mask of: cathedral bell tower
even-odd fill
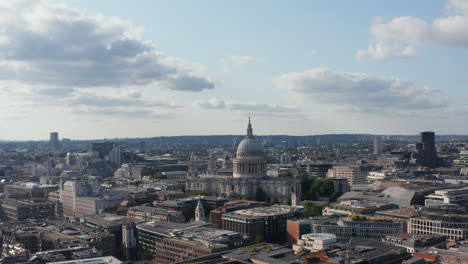
[[[189,162],[188,163],[188,167],[187,176],[190,177],[197,177],[198,175],[198,165],[194,154],[192,151]]]
[[[195,210],[195,221],[199,222],[200,221],[205,221],[205,210],[202,204],[200,197],[199,197],[196,209]]]

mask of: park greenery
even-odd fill
[[[329,199],[329,202],[335,202],[339,195],[335,192],[334,185],[333,181],[329,179],[320,179],[316,180],[308,177],[307,172],[301,170],[298,175],[301,180],[301,189],[302,193],[301,200],[319,200],[321,197]]]

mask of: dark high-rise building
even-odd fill
[[[435,142],[435,133],[427,131],[425,132],[421,132],[421,142],[416,143],[416,151],[413,153],[412,158],[415,159],[417,164],[427,167],[433,168],[444,165],[442,160],[437,157],[437,152]]]
[[[97,153],[100,159],[105,159],[109,154],[109,152],[113,150],[116,145],[115,143],[111,142],[91,142],[89,146],[89,152],[94,153],[92,152]]]
[[[58,146],[59,144],[59,137],[58,132],[51,132],[50,135],[50,142],[49,142],[51,146]]]
[[[423,146],[422,159],[423,157],[423,165],[430,167],[432,167],[436,166],[437,162],[437,153],[435,143],[435,133],[433,132],[421,132],[421,139]]]

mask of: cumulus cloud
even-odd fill
[[[283,74],[272,81],[276,87],[293,92],[318,103],[330,104],[336,107],[344,108],[348,111],[379,112],[390,112],[412,110],[422,110],[446,107],[449,100],[442,96],[438,90],[433,88],[423,86],[419,86],[412,82],[396,78],[374,76],[362,73],[346,72],[338,72],[325,68],[317,68],[303,72]]]
[[[431,22],[426,21],[420,18],[408,16],[394,18],[386,23],[376,23],[372,25],[370,29],[373,39],[367,50],[359,50],[356,55],[357,59],[369,58],[373,60],[379,60],[392,57],[404,57],[416,55],[415,47],[428,44],[462,48],[468,48],[468,2],[465,0],[449,0],[446,5],[446,10],[455,14],[450,16],[437,18]]]
[[[361,60],[367,58],[377,61],[386,59],[392,57],[411,57],[416,55],[416,51],[413,46],[409,45],[404,48],[399,47],[397,44],[389,45],[383,42],[379,42],[370,44],[367,50],[359,50],[356,54],[356,59]]]
[[[193,104],[201,108],[210,109],[226,109],[262,113],[260,112],[279,113],[291,113],[300,112],[301,110],[300,108],[291,106],[283,106],[275,104],[265,104],[253,102],[226,101],[221,99],[216,98],[212,98],[208,100],[195,101]]]
[[[115,93],[109,94],[104,91],[100,92],[88,90],[78,90],[73,92],[70,96],[60,100],[59,104],[63,105],[67,109],[71,112],[77,114],[87,114],[105,116],[114,116],[123,117],[142,118],[165,119],[175,118],[177,113],[172,110],[183,107],[172,101],[160,99],[143,95],[139,90],[131,90],[127,92]]]
[[[113,87],[149,85],[175,90],[188,91],[198,91],[214,88],[215,84],[205,72],[202,66],[171,57],[158,50],[152,42],[144,39],[143,30],[126,21],[113,17],[98,16],[89,15],[65,5],[38,0],[23,0],[19,1],[4,1],[0,6],[0,80],[16,80],[28,83],[48,85],[52,87]]]
[[[257,61],[258,59],[254,57],[248,56],[242,56],[236,55],[234,56],[230,56],[229,59],[230,62],[236,65],[242,65],[251,63]]]
[[[196,106],[207,109],[223,109],[227,106],[226,105],[225,101],[217,98],[212,98],[209,100],[203,100],[195,101],[194,104]]]

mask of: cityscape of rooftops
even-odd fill
[[[321,0],[195,1],[169,0],[0,0],[0,264],[166,264],[170,263],[225,264],[455,264],[468,263],[468,89],[468,0],[358,1]]]

